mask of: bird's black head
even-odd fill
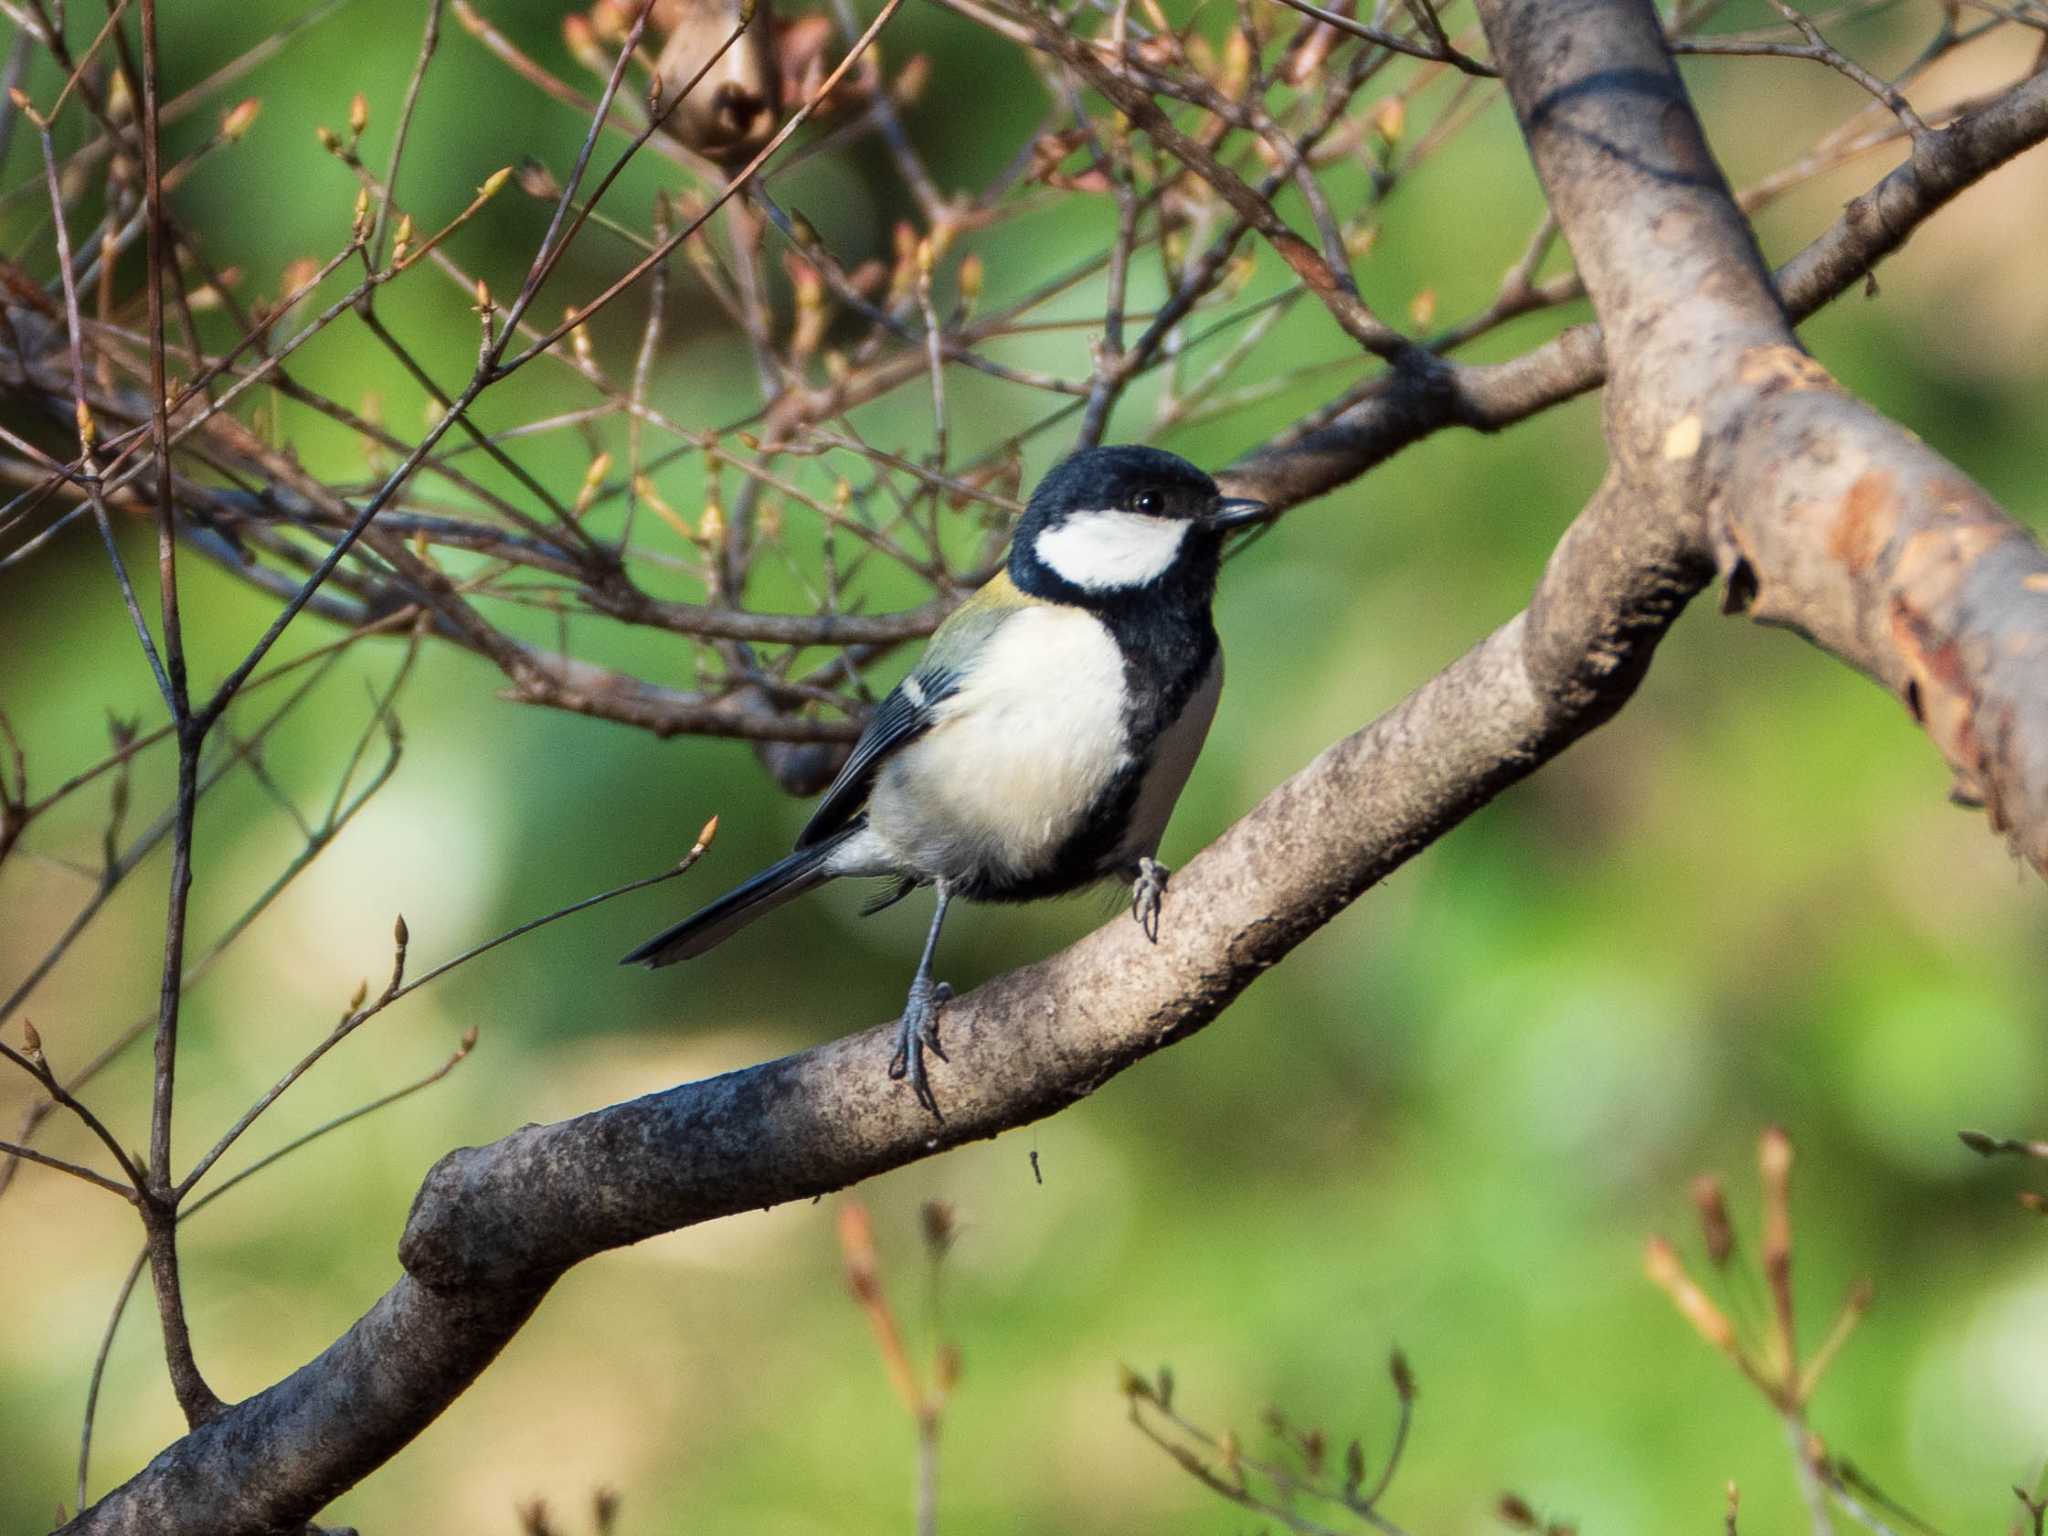
[[[1101,608],[1152,590],[1189,595],[1205,605],[1213,588],[1224,532],[1271,515],[1263,503],[1225,498],[1211,477],[1177,455],[1145,446],[1125,445],[1082,450],[1060,463],[1041,480],[1015,530],[1009,567],[1012,579],[1028,594]]]

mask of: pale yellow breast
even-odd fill
[[[870,801],[870,826],[914,868],[940,879],[993,869],[1020,875],[1034,872],[1075,831],[1088,809],[1124,764],[1124,665],[1114,641],[1095,619],[1077,610],[1035,605],[1015,613],[994,635],[957,693],[940,706],[934,728],[887,763]]]

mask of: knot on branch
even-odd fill
[[[508,1157],[517,1156],[518,1144],[547,1128],[531,1124],[488,1147],[458,1147],[439,1160],[428,1173],[415,1196],[398,1249],[399,1260],[413,1279],[433,1290],[508,1290],[549,1283],[568,1264],[545,1256],[536,1248],[550,1214],[537,1187],[531,1207],[502,1199],[501,1181],[493,1178]]]

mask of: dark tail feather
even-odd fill
[[[641,963],[656,969],[706,952],[756,919],[834,877],[824,867],[839,845],[865,825],[863,820],[843,829],[840,834],[812,847],[801,849],[749,879],[683,921],[661,932],[622,958],[621,964]]]

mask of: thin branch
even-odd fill
[[[137,1203],[141,1197],[133,1186],[107,1177],[91,1169],[45,1153],[31,1147],[0,1140],[0,1151],[68,1174],[120,1196],[131,1204]]]

